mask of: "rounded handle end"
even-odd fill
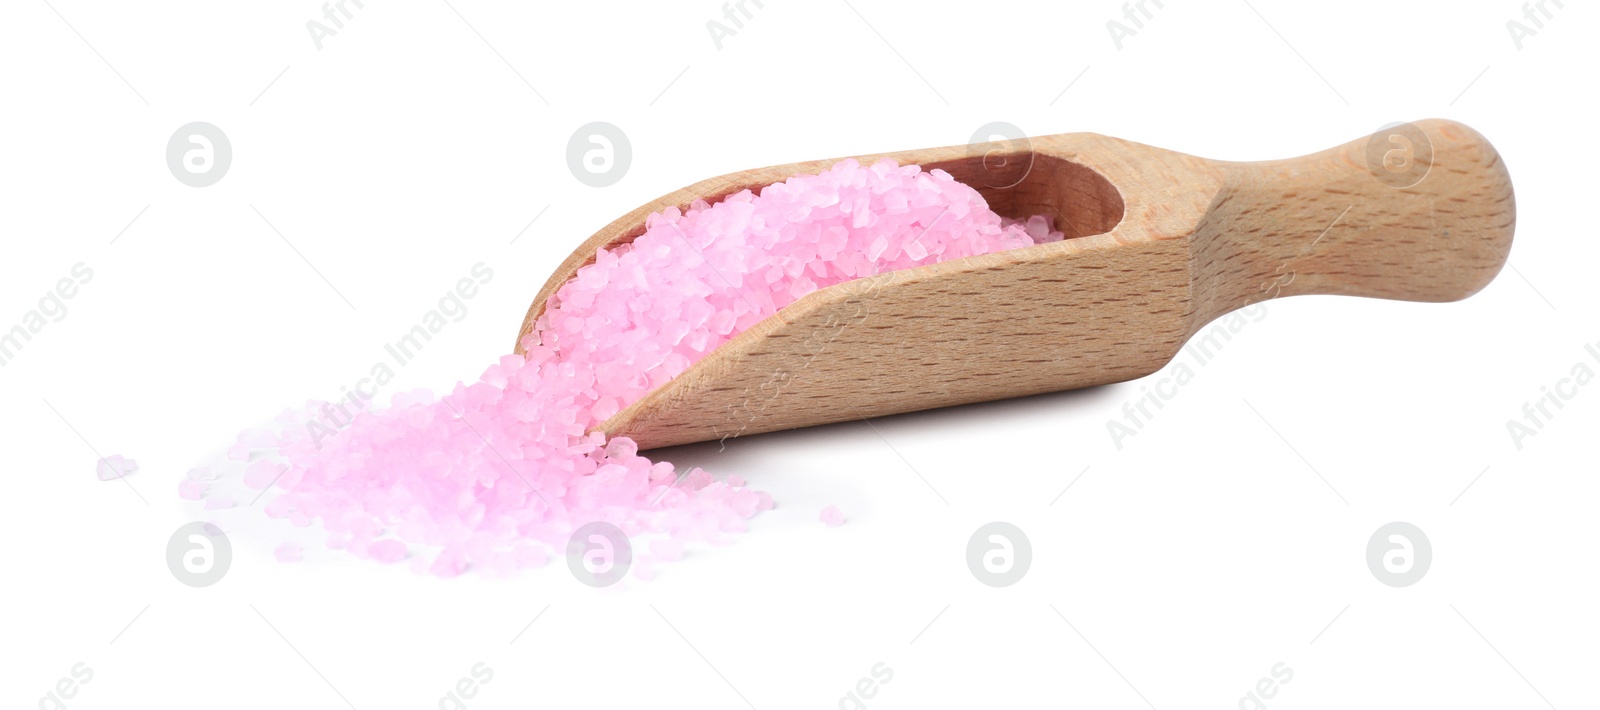
[[[1228,181],[1194,236],[1197,278],[1197,305],[1203,322],[1257,301],[1287,295],[1336,294],[1435,302],[1461,300],[1483,289],[1505,265],[1515,229],[1515,202],[1510,176],[1498,152],[1480,133],[1461,123],[1439,118],[1387,126],[1368,136],[1316,154],[1279,161],[1224,164]]]

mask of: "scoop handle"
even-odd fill
[[[1248,163],[1220,163],[1225,185],[1194,235],[1197,311],[1203,323],[1227,312],[1269,298],[1305,294],[1337,294],[1432,302],[1460,300],[1484,288],[1505,265],[1515,229],[1514,196],[1509,174],[1497,151],[1481,134],[1466,125],[1449,120],[1431,119],[1386,127],[1368,136],[1316,154],[1283,160]]]

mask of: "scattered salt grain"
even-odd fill
[[[343,549],[347,547],[354,536],[349,531],[338,531],[329,535],[325,541],[325,545],[330,549]]]
[[[131,459],[127,459],[118,453],[100,459],[97,463],[96,473],[99,480],[106,481],[124,477],[138,470],[137,462]]]
[[[203,482],[193,479],[185,478],[179,482],[178,489],[179,497],[188,500],[200,500],[204,495],[207,489],[207,485]]]
[[[302,549],[300,545],[292,542],[284,542],[277,546],[274,552],[275,557],[278,562],[295,562],[302,560]]]
[[[836,527],[843,524],[845,520],[844,516],[837,506],[830,505],[823,508],[820,513],[819,519],[825,524],[831,527]]]
[[[278,476],[281,469],[280,465],[268,460],[262,460],[254,463],[247,467],[243,480],[244,484],[253,489],[263,489],[270,485]]]

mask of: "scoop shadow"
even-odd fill
[[[918,428],[944,430],[954,437],[974,421],[1021,424],[1049,417],[1058,417],[1070,411],[1092,409],[1116,399],[1119,386],[1128,383],[1115,383],[1085,388],[896,414],[871,419],[880,428]],[[802,450],[837,445],[860,438],[865,420],[856,420],[704,442],[651,449],[646,454],[653,460],[675,462],[681,471],[696,466],[725,470],[732,467],[757,469],[763,461],[770,462],[772,451]]]

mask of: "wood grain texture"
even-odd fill
[[[649,448],[1126,381],[1161,369],[1204,324],[1235,309],[1269,298],[1318,292],[1436,302],[1464,298],[1482,288],[1499,272],[1509,251],[1515,219],[1510,176],[1484,137],[1460,123],[1432,119],[1410,125],[1397,144],[1382,132],[1308,157],[1253,163],[1212,161],[1094,134],[1056,135],[1025,142],[917,150],[861,157],[863,164],[882,157],[944,170],[980,191],[994,210],[1006,216],[1051,215],[1068,240],[894,272],[818,290],[734,338],[677,377],[597,427],[613,436],[628,436]],[[637,238],[647,214],[827,169],[834,159],[757,169],[706,180],[642,206],[607,226],[574,251],[539,292],[518,335],[530,332],[547,298],[603,247]],[[1410,172],[1385,167],[1375,156],[1392,156]]]
[[[1416,151],[1426,173],[1417,184],[1398,188],[1374,176],[1366,138],[1302,158],[1255,163],[1217,163],[1226,184],[1191,239],[1196,269],[1196,328],[1234,309],[1266,298],[1305,294],[1336,294],[1434,302],[1460,300],[1485,287],[1503,267],[1510,249],[1515,221],[1514,197],[1509,175],[1497,152],[1479,133],[1462,124],[1436,120],[1413,123],[1426,137],[1431,159]]]

